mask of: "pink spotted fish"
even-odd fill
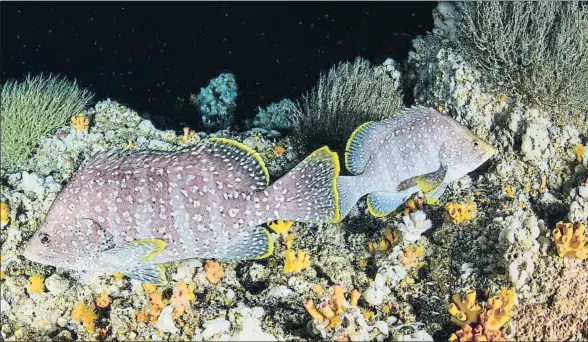
[[[389,119],[378,122],[369,122],[362,125],[354,131],[347,144],[345,156],[346,167],[353,176],[342,176],[338,178],[337,185],[340,202],[340,220],[345,217],[361,197],[367,194],[367,203],[369,212],[376,217],[383,217],[393,212],[412,195],[419,191],[424,193],[428,203],[436,202],[444,192],[448,184],[462,177],[479,167],[495,153],[495,149],[468,129],[450,117],[430,108],[415,107],[403,111]]]
[[[325,147],[314,152],[283,177],[270,185],[268,172],[260,156],[253,150],[238,142],[222,138],[207,139],[194,147],[175,152],[119,152],[101,153],[89,159],[78,171],[53,203],[43,223],[26,245],[24,256],[31,261],[72,269],[107,272],[117,271],[136,279],[155,284],[165,284],[165,269],[161,263],[190,258],[250,259],[267,257],[274,251],[271,236],[261,224],[278,219],[306,222],[329,222],[338,220],[338,202],[335,182],[339,172],[338,156]]]

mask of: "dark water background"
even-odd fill
[[[406,58],[412,37],[431,29],[433,2],[170,2],[1,2],[1,74],[3,83],[7,78],[22,78],[26,73],[53,72],[75,78],[84,86],[94,91],[99,99],[111,97],[143,113],[147,112],[168,118],[168,125],[179,127],[185,124],[195,125],[198,115],[191,105],[179,111],[176,105],[178,98],[186,99],[222,72],[234,72],[239,88],[237,114],[239,118],[252,117],[257,106],[264,106],[285,97],[295,98],[314,85],[321,70],[326,70],[335,63],[361,56],[379,64],[388,56],[400,61]]]

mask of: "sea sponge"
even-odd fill
[[[42,293],[44,290],[44,278],[37,274],[30,275],[28,289],[29,293]]]
[[[329,328],[333,328],[340,324],[342,315],[348,308],[356,308],[360,296],[360,292],[354,289],[351,293],[348,303],[344,297],[345,291],[342,285],[337,284],[333,286],[333,294],[330,299],[326,300],[315,306],[314,302],[311,300],[305,301],[304,306],[313,319],[317,320],[319,324],[323,324]]]
[[[476,212],[476,203],[469,199],[466,203],[447,203],[445,206],[445,212],[450,221],[456,224],[462,224],[460,223],[471,221]]]
[[[219,263],[215,261],[209,260],[208,259],[205,263],[204,267],[206,276],[206,279],[210,282],[214,284],[218,283],[223,276],[224,276],[224,272]]]
[[[558,254],[561,257],[565,257],[581,259],[585,259],[588,255],[588,246],[586,246],[586,242],[587,238],[584,234],[585,228],[585,224],[577,224],[575,231],[573,228],[573,224],[569,223],[558,222],[555,229],[553,231],[553,235]]]
[[[487,330],[479,325],[473,328],[469,325],[463,328],[455,333],[451,334],[448,340],[451,341],[458,341],[462,342],[471,341],[507,341],[506,337],[502,331]]]
[[[476,293],[472,290],[468,290],[465,294],[463,301],[459,293],[453,295],[452,299],[454,303],[451,303],[448,308],[448,310],[451,316],[451,322],[463,328],[473,323],[478,322],[480,312],[481,308],[476,302]]]
[[[93,305],[87,306],[83,301],[79,301],[73,309],[71,315],[72,318],[75,322],[80,323],[89,331],[92,332],[94,329],[94,322],[97,316],[94,310],[95,309]]]
[[[109,306],[112,301],[112,300],[108,295],[104,294],[103,295],[97,298],[96,301],[96,306],[100,308],[105,308]]]
[[[285,250],[284,268],[283,269],[284,273],[289,273],[299,271],[307,268],[311,265],[310,256],[305,252],[299,249],[297,253],[292,250]]]
[[[506,324],[512,315],[512,311],[515,301],[515,289],[505,289],[504,287],[499,295],[488,298],[487,307],[480,312],[480,324],[487,330],[498,330]]]
[[[9,213],[9,208],[7,204],[3,202],[0,202],[0,227],[4,227],[10,222]]]

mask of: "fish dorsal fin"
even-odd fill
[[[407,200],[411,195],[394,193],[378,192],[368,194],[367,201],[368,209],[371,214],[376,217],[383,217],[388,215],[398,208],[399,206]]]
[[[153,259],[165,249],[166,244],[164,240],[158,239],[144,239],[142,240],[138,240],[130,241],[106,250],[100,253],[99,257],[101,262],[116,265],[122,263],[142,263]]]
[[[265,258],[269,256],[273,253],[274,247],[273,240],[269,232],[264,228],[260,226],[248,229],[241,232],[227,244],[221,248],[206,255],[207,258],[238,260],[257,259]]]
[[[370,121],[363,124],[356,128],[351,135],[346,145],[345,154],[345,163],[346,167],[351,174],[356,175],[363,173],[366,165],[369,159],[369,153],[366,152],[369,147],[369,138],[373,132],[378,123]]]
[[[255,151],[247,146],[237,141],[225,138],[209,138],[197,147],[200,155],[200,163],[196,166],[201,168],[200,172],[209,172],[212,178],[236,190],[247,191],[252,191],[264,189],[269,185],[269,174],[266,166],[259,154]]]
[[[159,286],[167,285],[167,281],[165,271],[165,267],[159,263],[155,265],[147,265],[130,269],[123,270],[121,273],[131,278],[139,280],[144,283],[148,283]]]

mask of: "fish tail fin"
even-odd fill
[[[272,184],[267,190],[271,191],[270,196],[283,204],[279,208],[279,213],[275,219],[282,219],[301,222],[339,222],[338,196],[336,182],[340,169],[338,155],[325,146],[312,153],[284,176]]]
[[[337,189],[339,200],[339,221],[346,217],[359,200],[366,192],[362,191],[357,185],[358,176],[340,176],[337,180]]]

